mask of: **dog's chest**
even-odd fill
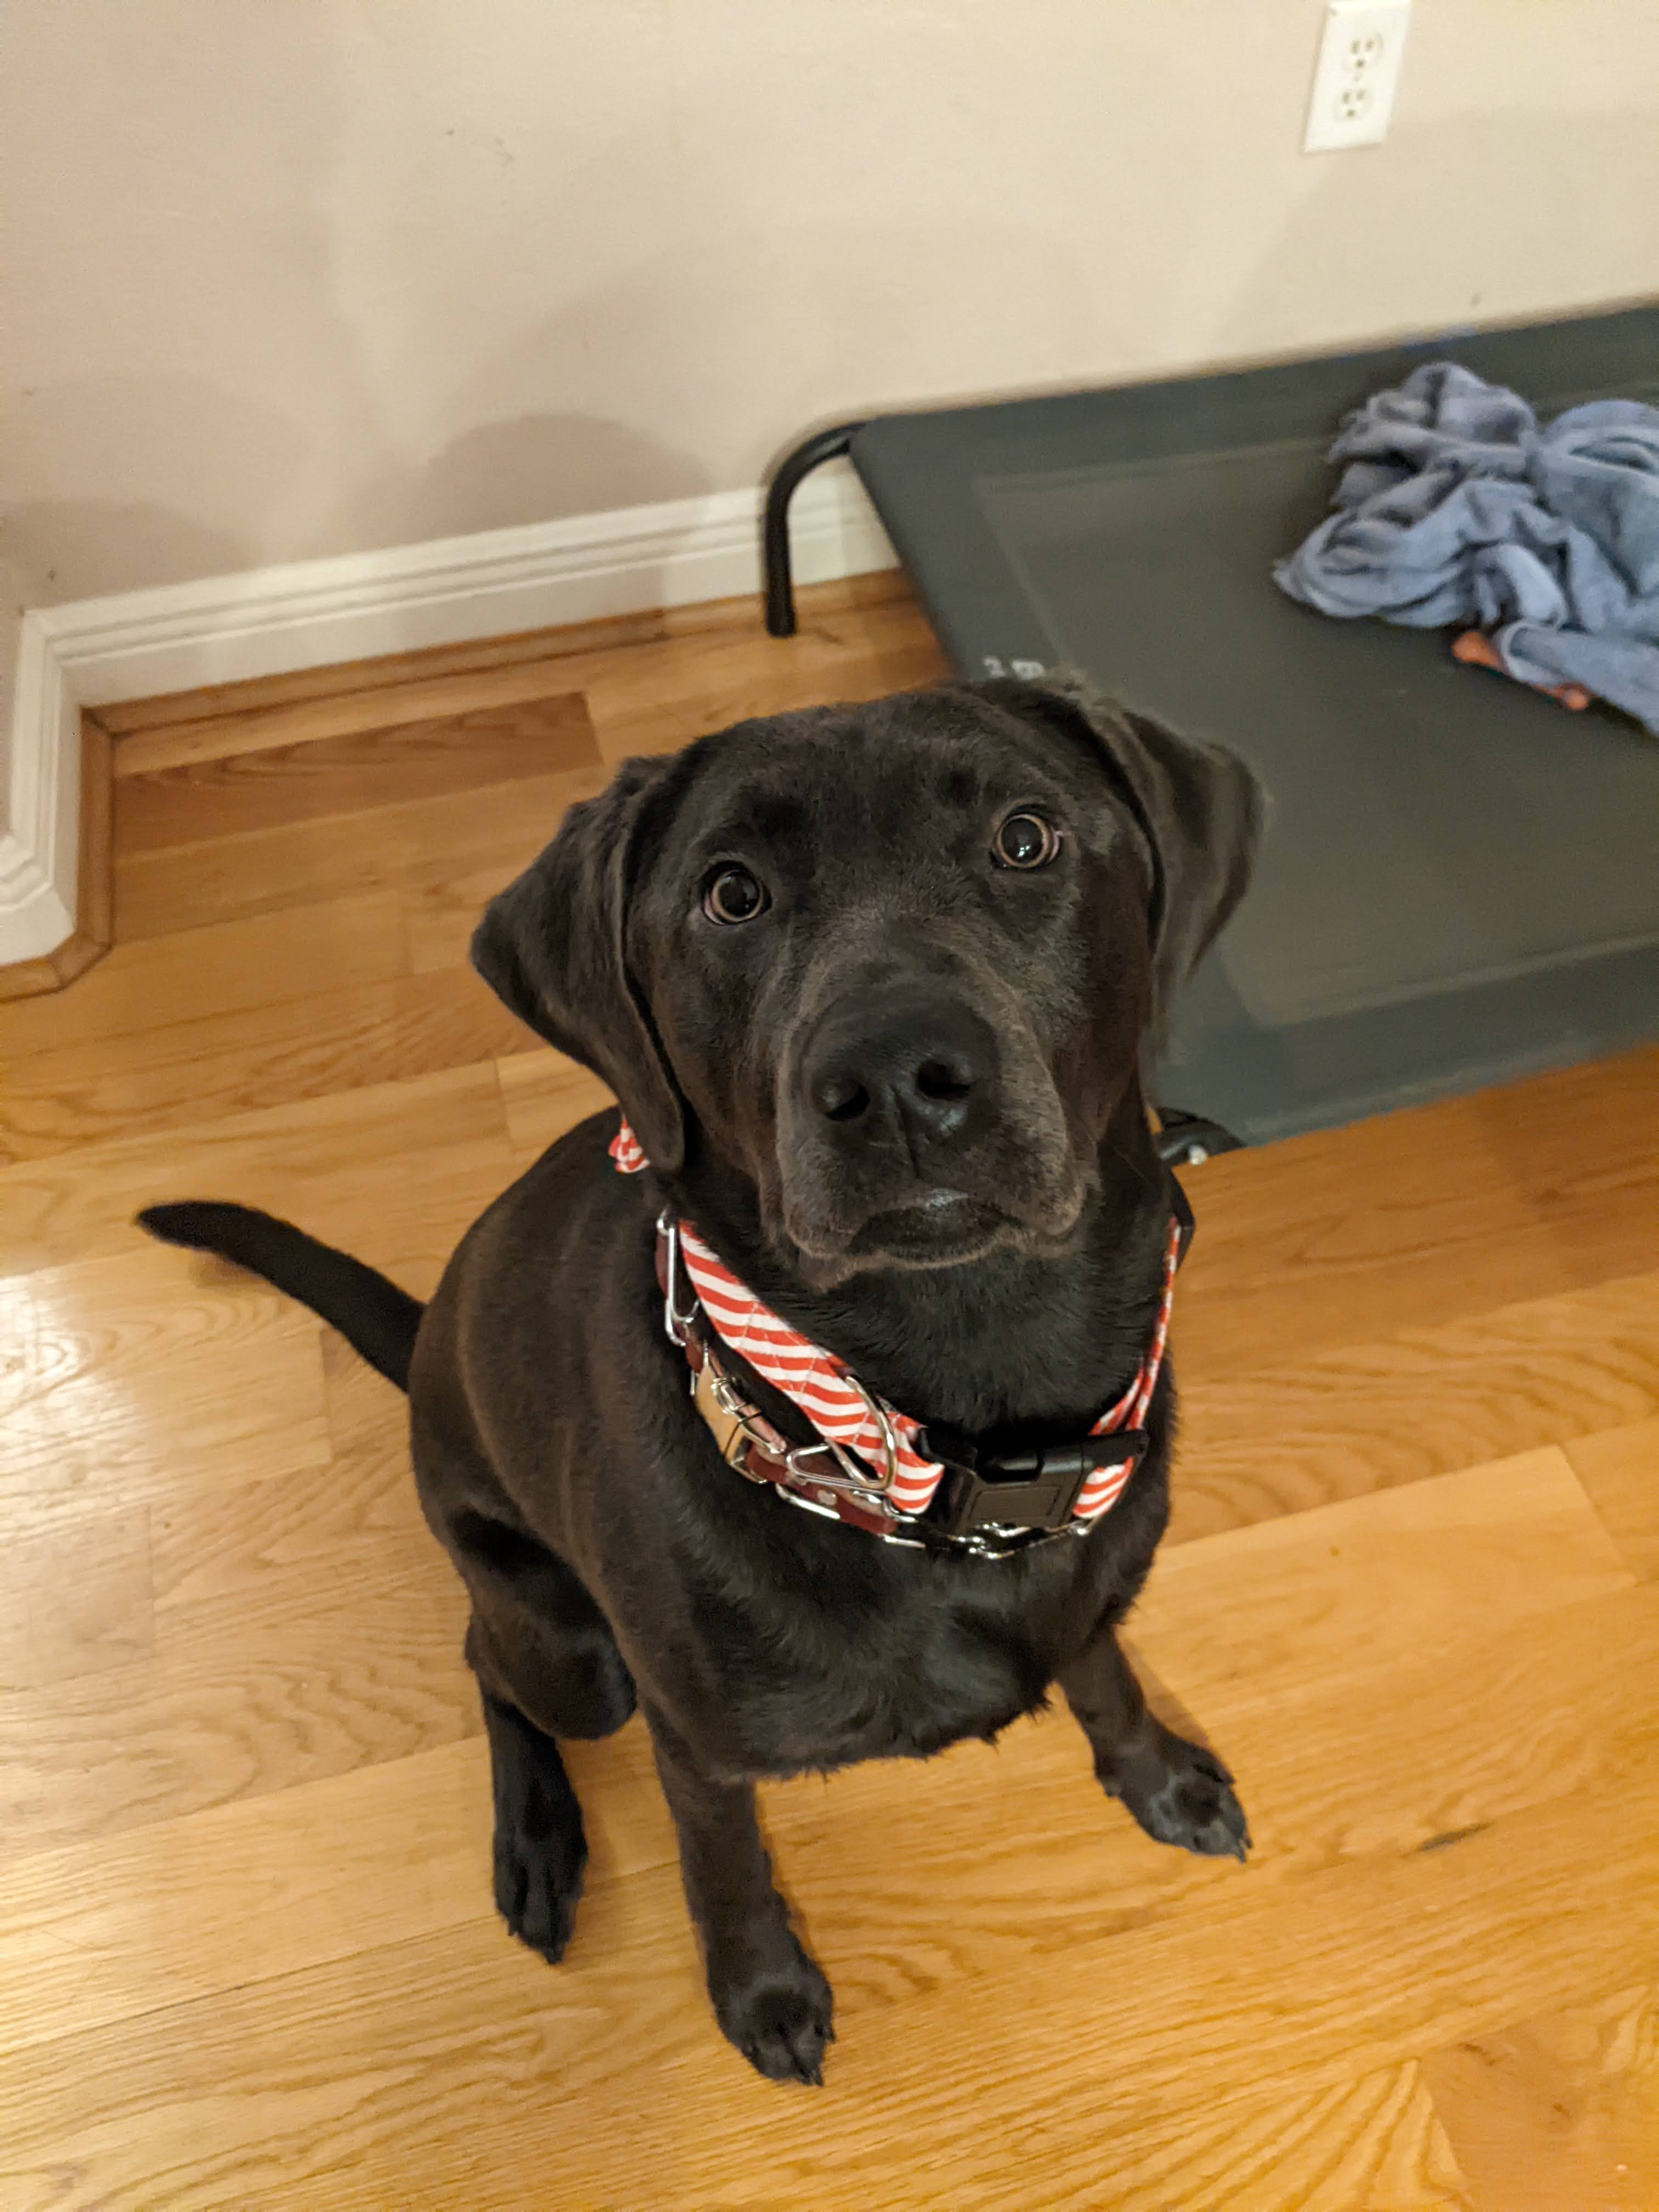
[[[753,1771],[781,1773],[830,1768],[878,1757],[927,1757],[965,1737],[988,1738],[1042,1702],[1061,1656],[1042,1624],[1019,1615],[932,1604],[885,1611],[872,1620],[796,1620],[757,1638],[722,1638],[720,1698],[735,1762]]]

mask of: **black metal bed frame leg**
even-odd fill
[[[1155,1142],[1161,1159],[1168,1165],[1196,1165],[1219,1153],[1245,1148],[1244,1140],[1208,1118],[1159,1105],[1157,1109],[1160,1125]]]
[[[794,635],[797,628],[788,530],[789,504],[803,477],[827,460],[847,454],[855,434],[866,425],[862,420],[841,424],[814,434],[789,452],[775,469],[766,489],[763,536],[766,627],[771,636],[786,637]]]

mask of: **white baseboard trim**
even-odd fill
[[[0,787],[6,811],[0,826],[0,966],[43,958],[57,951],[76,931],[79,884],[81,757],[80,702],[33,614],[27,614],[18,634],[10,728],[0,750],[6,772]]]
[[[30,611],[21,619],[0,837],[0,966],[51,953],[74,931],[76,908],[81,708],[755,592],[761,587],[758,492],[744,490],[306,562]],[[805,584],[895,566],[896,556],[849,465],[842,461],[817,471],[799,489],[791,508],[794,575]]]
[[[44,610],[27,619],[40,624],[82,704],[91,705],[749,592],[760,588],[759,494],[745,490],[283,566]],[[795,572],[801,581],[820,580],[892,565],[896,557],[849,466],[829,465],[802,485],[791,513]]]

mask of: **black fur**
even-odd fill
[[[423,1306],[378,1272],[259,1210],[230,1203],[187,1201],[152,1206],[137,1215],[137,1224],[162,1242],[215,1254],[257,1274],[329,1319],[366,1361],[398,1389],[408,1389],[409,1370]]]
[[[1156,1310],[1170,1192],[1149,1133],[1138,1067],[1147,1026],[1242,891],[1261,816],[1258,793],[1238,763],[1121,712],[1080,686],[992,684],[746,724],[672,758],[631,763],[490,908],[474,942],[478,967],[523,1018],[606,1076],[653,1159],[653,1173],[625,1179],[605,1158],[615,1115],[594,1117],[556,1145],[467,1234],[428,1310],[345,1257],[244,1208],[152,1208],[146,1227],[239,1260],[312,1304],[410,1394],[412,1450],[423,1508],[473,1600],[466,1652],[482,1685],[495,1779],[497,1903],[516,1934],[554,1960],[568,1939],[586,1853],[557,1739],[606,1734],[640,1705],[650,1728],[720,2027],[763,2075],[816,2081],[832,2027],[830,1989],[790,1925],[754,1820],[754,1780],[991,1736],[1061,1686],[1085,1732],[1103,1785],[1159,1839],[1242,1856],[1248,1839],[1224,1769],[1151,1717],[1112,1633],[1141,1584],[1164,1524],[1175,1395],[1167,1367],[1150,1416],[1153,1445],[1120,1502],[1088,1535],[995,1562],[900,1548],[798,1510],[724,1468],[687,1395],[684,1357],[665,1338],[652,1262],[655,1214],[673,1205],[774,1307],[906,1412],[997,1443],[1078,1435],[1133,1376]],[[878,1073],[851,1124],[818,1096],[826,1038],[862,1067],[860,1021],[899,1006],[956,1068],[943,1089]],[[994,865],[993,832],[1016,807],[1038,810],[1062,831],[1054,865],[1027,874]],[[729,928],[702,908],[710,870],[745,866],[770,895],[762,916]],[[754,1395],[787,1434],[811,1441],[794,1410],[754,1380]]]

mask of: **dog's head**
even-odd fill
[[[628,762],[600,799],[574,809],[551,845],[485,912],[472,952],[483,978],[533,1030],[605,1078],[664,1178],[736,1175],[752,1186],[766,1237],[821,1288],[866,1267],[951,1266],[994,1249],[1063,1250],[1096,1179],[1102,1134],[1133,1080],[1144,1037],[1243,891],[1262,811],[1255,781],[1233,755],[1187,741],[1067,678],[954,686],[744,723],[667,758]]]

